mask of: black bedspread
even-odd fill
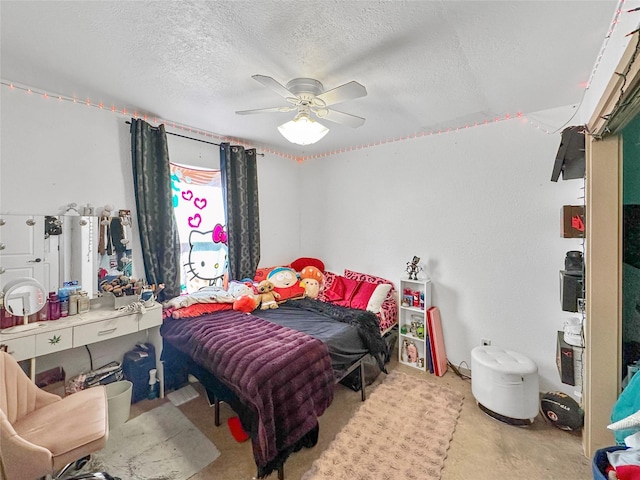
[[[301,331],[321,340],[328,345],[335,367],[348,366],[365,353],[370,353],[376,360],[381,371],[386,372],[385,364],[388,353],[388,346],[380,334],[379,318],[373,313],[365,310],[348,308],[309,298],[290,300],[280,305],[279,309],[254,311],[254,314],[271,321]],[[345,360],[343,365],[339,364],[341,359]]]

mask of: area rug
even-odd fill
[[[171,403],[166,403],[128,421],[110,432],[106,448],[93,455],[92,459],[82,471],[104,471],[123,480],[186,480],[216,459],[221,454],[214,444],[177,408]]]
[[[441,478],[441,472],[463,403],[463,395],[445,386],[394,370],[373,392],[328,447],[312,465],[311,469],[303,475],[302,480],[338,479],[362,480],[432,480]]]

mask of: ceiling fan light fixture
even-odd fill
[[[278,130],[289,142],[300,145],[308,145],[316,143],[321,139],[329,132],[328,128],[310,118],[307,113],[301,112],[294,119],[279,126]]]

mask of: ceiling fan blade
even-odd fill
[[[293,98],[298,97],[291,92],[284,86],[271,77],[262,75],[254,75],[251,77],[263,85],[271,89],[280,95],[285,98]]]
[[[280,107],[276,107],[256,109],[237,111],[234,113],[241,115],[253,114],[260,113],[284,113],[296,110],[297,108],[294,106],[284,106]]]
[[[351,81],[314,97],[320,99],[328,106],[349,100],[366,96],[367,92],[365,87],[357,82]]]
[[[365,119],[354,115],[341,112],[336,110],[328,109],[321,109],[315,112],[317,117],[323,120],[328,120],[332,122],[356,128],[361,126],[365,123]]]

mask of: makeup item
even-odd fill
[[[71,315],[76,315],[78,312],[78,300],[79,296],[77,292],[73,292],[69,297],[69,304],[68,309],[69,307],[68,313],[71,317]]]
[[[48,300],[49,306],[49,315],[48,320],[58,320],[61,316],[61,307],[59,298],[57,292],[50,292]]]
[[[58,292],[58,296],[60,304],[60,318],[67,317],[69,313],[69,291],[65,288],[60,288]]]
[[[86,291],[81,291],[79,295],[77,300],[78,304],[78,313],[80,314],[85,313],[90,311],[90,300]]]

